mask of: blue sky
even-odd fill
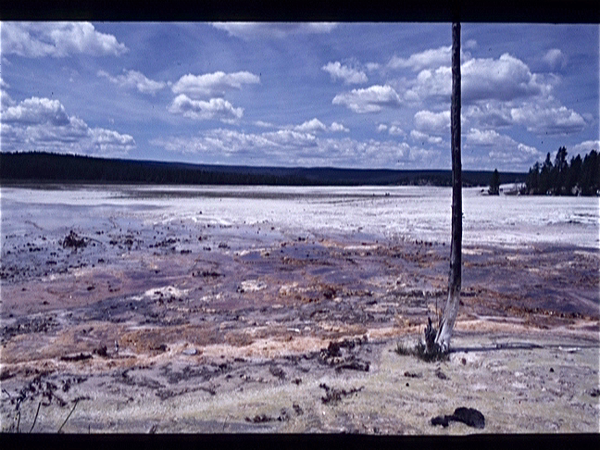
[[[32,23],[5,22],[1,24],[1,151],[42,150],[98,156],[216,164],[414,169],[450,169],[451,24],[289,23]],[[487,24],[462,24],[462,160],[464,169],[498,169],[502,171],[524,171],[564,144],[571,156],[599,148],[599,25]]]

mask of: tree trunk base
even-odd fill
[[[433,327],[432,323],[431,318],[428,318],[428,324],[424,332],[425,336],[424,355],[426,360],[433,361],[437,361],[446,359],[449,347],[440,345],[436,340],[437,336],[437,330]]]

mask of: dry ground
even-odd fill
[[[462,303],[450,360],[431,364],[394,352],[398,342],[416,343],[429,316],[434,318],[444,302],[449,250],[446,246],[424,242],[372,242],[337,236],[291,236],[253,226],[245,229],[208,226],[199,233],[182,224],[159,230],[78,230],[75,241],[55,236],[7,237],[2,262],[1,429],[5,432],[17,431],[62,432],[266,432],[287,433],[354,432],[376,434],[423,434],[600,432],[599,370],[598,249],[526,247],[519,250],[483,247],[465,248]],[[482,431],[454,422],[447,428],[431,426],[431,417],[451,413],[461,405],[482,411],[487,423]]]

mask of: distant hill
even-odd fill
[[[168,162],[113,159],[39,152],[27,152],[11,153],[1,152],[0,157],[0,183],[4,185],[20,182],[53,183],[108,183],[226,185],[348,186],[371,185],[381,186],[392,185],[424,185],[451,186],[451,170],[397,170],[375,169],[309,168],[264,167],[212,165]],[[487,186],[491,178],[492,171],[462,171],[463,186]],[[502,183],[523,183],[526,178],[526,173],[500,173]]]

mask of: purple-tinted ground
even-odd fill
[[[250,193],[232,189],[229,196],[151,191],[114,189],[110,195],[96,191],[34,192],[40,199],[27,202],[20,190],[2,191],[2,298],[1,409],[2,431],[28,430],[34,423],[37,431],[56,432],[74,406],[75,410],[62,431],[307,432],[357,431],[368,433],[467,433],[475,430],[456,423],[445,429],[430,426],[429,418],[464,406],[480,409],[487,418],[485,432],[598,432],[598,293],[599,253],[595,242],[581,246],[590,224],[572,224],[574,243],[564,236],[554,245],[537,236],[523,243],[523,230],[532,225],[517,222],[506,245],[494,244],[494,233],[487,228],[479,244],[467,241],[464,249],[462,301],[450,361],[432,364],[394,353],[397,342],[415,342],[429,317],[435,318],[445,301],[449,248],[444,241],[377,229],[377,213],[388,214],[416,197],[415,191],[314,193],[309,202],[296,191]],[[238,201],[241,217],[235,218],[231,204],[219,209],[220,201]],[[437,218],[421,231],[424,236],[436,237]],[[347,215],[343,216],[319,214],[319,205]],[[282,209],[292,215],[304,210],[304,228]],[[353,226],[363,218],[374,226],[369,230]],[[548,233],[570,229],[564,221]],[[422,200],[436,205],[441,200],[431,195]],[[586,216],[575,206],[572,215]]]

